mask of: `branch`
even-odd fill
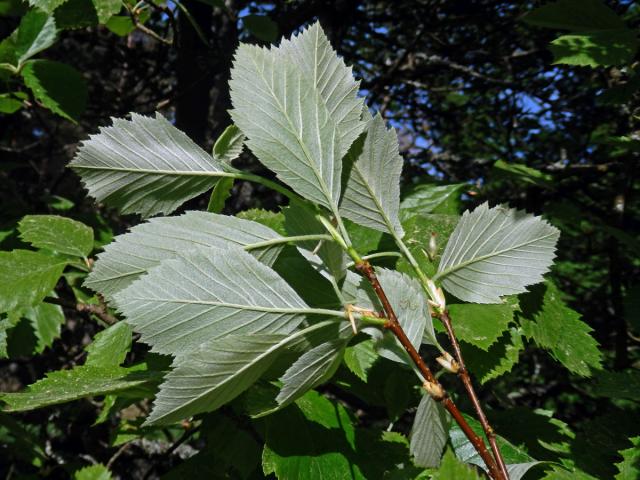
[[[112,325],[118,322],[117,318],[108,313],[105,305],[101,303],[100,305],[89,304],[78,302],[69,301],[54,297],[45,297],[44,302],[75,310],[81,313],[86,313],[95,315],[108,325]]]
[[[371,264],[365,260],[358,261],[355,267],[370,283],[382,305],[386,316],[384,327],[392,332],[407,352],[425,380],[423,386],[427,392],[449,412],[472,444],[485,463],[492,478],[496,480],[508,480],[496,463],[494,459],[489,452],[482,438],[475,433],[452,400],[416,350],[404,332],[390,303],[379,281]]]
[[[445,310],[444,312],[436,314],[445,327],[455,354],[455,358],[459,368],[457,374],[462,382],[481,423],[484,432],[490,444],[494,456],[503,476],[509,480],[508,472],[499,448],[497,444],[495,433],[486,416],[481,405],[474,388],[463,358],[459,343],[455,334],[449,313]]]

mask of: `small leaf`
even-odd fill
[[[461,340],[487,351],[492,344],[497,341],[514,318],[514,306],[509,303],[494,305],[458,304],[449,304],[448,307],[456,335],[460,341]]]
[[[615,463],[619,473],[616,473],[615,480],[637,480],[640,476],[640,437],[635,437],[630,439],[633,445],[631,448],[623,450],[619,452],[623,458],[623,462]]]
[[[23,101],[12,97],[10,94],[0,94],[0,113],[12,114],[19,110],[23,107]]]
[[[88,466],[76,471],[73,477],[74,480],[111,480],[112,477],[109,471],[104,465],[100,464],[96,464],[94,465]]]
[[[493,168],[491,176],[493,180],[505,178],[514,180],[539,187],[549,189],[553,189],[553,178],[551,175],[543,173],[543,172],[520,163],[508,163],[503,160],[498,160],[493,166]]]
[[[231,178],[221,178],[215,185],[211,194],[207,208],[207,211],[211,213],[221,213],[224,209],[226,201],[231,195],[235,179]]]
[[[117,306],[137,332],[141,333],[141,341],[150,344],[154,352],[177,355],[196,349],[204,340],[211,341],[230,335],[273,334],[286,334],[292,332],[303,320],[309,309],[292,288],[270,268],[261,263],[249,254],[237,248],[222,250],[210,247],[203,247],[188,252],[180,253],[173,259],[164,260],[155,268],[115,295]]]
[[[67,1],[68,0],[29,0],[29,4],[34,7],[50,15],[54,10]]]
[[[0,312],[7,312],[23,307],[34,306],[53,290],[64,269],[66,264],[65,260],[40,253],[24,250],[15,250],[11,252],[0,252]]]
[[[46,377],[29,386],[24,392],[0,394],[0,401],[6,403],[5,411],[14,412],[27,411],[76,400],[82,398],[120,392],[133,388],[156,382],[161,378],[158,372],[141,371],[138,367],[124,368],[111,366],[104,368],[89,366],[80,366],[69,370],[62,370],[48,373]]]
[[[363,382],[367,382],[368,373],[371,368],[378,357],[374,347],[374,343],[372,339],[369,339],[347,347],[344,354],[344,363],[350,371],[360,378]]]
[[[448,420],[443,407],[428,395],[423,394],[416,413],[410,436],[410,451],[414,458],[415,464],[421,467],[439,467],[441,456],[448,439]]]
[[[638,46],[637,34],[634,30],[623,28],[624,29],[606,30],[563,35],[551,42],[550,49],[554,57],[554,64],[563,64],[595,67],[624,65],[630,63],[637,52]]]
[[[65,322],[65,316],[60,306],[47,303],[41,303],[33,307],[25,308],[22,312],[21,316],[29,320],[37,340],[36,346],[33,353],[42,353],[44,350],[52,345],[54,340],[60,336],[60,328]]]
[[[402,238],[404,234],[398,215],[400,200],[400,177],[402,169],[403,160],[398,151],[398,142],[396,133],[393,128],[387,129],[382,117],[379,113],[367,123],[364,142],[360,152],[354,160],[340,204],[340,213],[356,223],[387,233],[392,233]]]
[[[18,29],[13,33],[11,37],[14,43],[15,53],[18,62],[17,66],[20,67],[30,58],[53,45],[57,36],[57,31],[54,19],[46,13],[38,10],[29,10],[22,18]]]
[[[27,215],[19,222],[18,227],[21,239],[29,243],[36,248],[50,250],[59,253],[86,258],[93,249],[93,232],[91,228],[81,223],[68,218],[52,215]]]
[[[257,38],[266,42],[274,43],[278,38],[278,27],[276,23],[267,16],[263,15],[248,15],[241,18],[242,21],[246,28]]]
[[[121,37],[125,37],[135,30],[135,25],[133,22],[131,17],[127,15],[115,15],[110,17],[108,21],[105,24],[108,30]]]
[[[400,205],[400,215],[403,220],[408,219],[417,214],[423,215],[430,214],[458,215],[461,203],[460,198],[461,193],[468,185],[463,183],[442,185],[436,184],[422,184],[413,186],[409,192],[404,195]]]
[[[97,367],[119,366],[124,362],[125,358],[131,347],[132,339],[132,332],[130,326],[124,322],[119,322],[97,334],[92,343],[85,348],[88,354],[85,365]]]
[[[525,287],[542,281],[552,262],[559,231],[540,218],[528,215],[520,211],[499,206],[490,209],[485,202],[472,212],[466,211],[449,239],[441,260],[435,280],[440,280],[447,291],[464,301],[479,303],[501,303],[501,296],[525,292]]]
[[[451,450],[447,450],[443,458],[439,470],[432,476],[433,480],[481,480],[481,477],[468,465],[466,465],[458,460]]]
[[[37,100],[41,102],[43,106],[55,113],[69,120],[76,122],[85,109],[88,94],[86,83],[82,74],[70,66],[66,64],[49,60],[29,60],[21,71],[25,85],[30,88]]]
[[[213,155],[215,159],[223,163],[229,164],[241,154],[244,145],[245,137],[238,127],[232,124],[226,128],[216,141],[213,147]]]
[[[114,15],[118,14],[122,8],[123,4],[123,0],[92,0],[98,16],[99,23],[103,24],[107,23],[110,18]]]
[[[602,358],[597,342],[590,334],[592,328],[580,320],[580,315],[565,304],[561,297],[561,293],[551,281],[535,288],[531,293],[521,296],[522,316],[520,322],[523,332],[526,337],[535,341],[537,345],[548,350],[550,354],[572,372],[581,376],[591,376],[591,369],[600,369]]]
[[[211,188],[219,177],[225,176],[222,165],[201,149],[185,135],[158,113],[155,118],[132,114],[132,120],[114,119],[112,127],[103,127],[99,133],[83,143],[70,165],[81,177],[90,194],[98,200],[120,208],[122,213],[140,213],[144,218],[161,213],[171,213],[183,203]]]
[[[186,355],[178,355],[173,364],[173,369],[166,377],[154,402],[153,409],[145,424],[169,424],[200,413],[213,411],[231,400],[248,388],[264,373],[283,350],[289,348],[297,342],[304,341],[305,336],[332,323],[324,321],[288,336],[283,334],[267,333],[235,334],[220,336],[202,343],[198,349]]]
[[[99,255],[92,271],[84,282],[86,286],[102,294],[109,300],[118,292],[165,259],[169,259],[198,247],[207,246],[223,249],[230,246],[245,247],[280,238],[274,231],[258,223],[234,217],[194,211],[190,211],[180,216],[156,218],[135,227],[128,233],[116,237],[115,241],[105,247],[105,252]],[[282,249],[282,244],[260,249],[253,249],[253,254],[262,262],[269,265],[273,264]]]
[[[471,345],[463,345],[463,353],[470,370],[480,381],[483,384],[502,375],[511,371],[514,365],[518,362],[520,354],[524,349],[524,345],[522,337],[522,332],[520,328],[511,327],[508,332],[505,332],[486,352],[478,348]]]

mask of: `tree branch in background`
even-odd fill
[[[81,303],[83,302],[75,302],[53,297],[45,297],[44,302],[75,310],[79,312],[91,315],[91,314],[95,315],[108,325],[112,325],[118,322],[117,318],[108,313],[106,306],[102,302],[100,305]]]

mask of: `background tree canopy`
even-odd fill
[[[635,1],[565,0],[551,1],[299,1],[185,0],[178,2],[111,0],[0,0],[0,241],[2,252],[39,244],[26,215],[56,214],[77,220],[94,229],[82,248],[65,253],[82,259],[141,220],[89,199],[77,174],[66,167],[81,143],[113,117],[159,112],[207,152],[231,123],[229,82],[234,52],[240,42],[268,45],[318,19],[334,47],[352,69],[368,102],[398,133],[404,165],[402,180],[403,226],[420,256],[433,231],[443,238],[453,230],[458,213],[484,203],[507,204],[544,217],[562,231],[551,283],[532,288],[520,301],[518,314],[499,305],[472,325],[457,325],[462,347],[493,425],[502,436],[536,460],[555,462],[527,474],[527,478],[640,478],[637,450],[640,427],[640,210],[637,173],[640,148],[640,78],[637,53],[640,10]],[[149,404],[112,395],[11,415],[0,413],[0,475],[4,478],[103,478],[100,463],[121,478],[182,478],[198,468],[196,451],[218,460],[199,473],[214,478],[261,478],[272,473],[284,478],[280,454],[297,445],[263,444],[268,431],[296,427],[307,418],[321,418],[324,434],[345,418],[360,426],[408,434],[418,402],[399,374],[390,383],[385,364],[377,365],[379,382],[368,390],[357,383],[353,362],[364,362],[361,351],[354,351],[350,367],[339,367],[338,380],[320,389],[294,411],[250,425],[234,406],[224,407],[192,435],[189,425],[154,429],[139,426]],[[79,275],[67,271],[54,292],[61,299],[74,298],[96,308],[75,309],[75,301],[13,317],[5,302],[17,284],[3,269],[0,288],[0,392],[19,392],[54,370],[68,370],[85,360],[85,346],[102,331],[109,316],[80,284]],[[277,225],[276,209],[288,202],[285,196],[255,183],[239,180],[221,185],[214,210],[243,215]],[[273,177],[246,149],[235,165],[256,173]],[[207,209],[209,193],[191,199],[177,211]],[[144,357],[146,349],[137,343],[112,366]],[[363,478],[382,478],[372,464]],[[463,313],[474,305],[461,303],[450,307]],[[414,471],[384,478],[417,478]],[[462,410],[472,410],[461,397]]]

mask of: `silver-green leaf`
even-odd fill
[[[484,203],[473,211],[466,211],[456,227],[447,244],[434,280],[439,280],[448,292],[465,301],[479,303],[501,303],[500,297],[525,292],[527,286],[541,282],[552,263],[559,234],[558,230],[539,217],[526,214],[525,212],[500,206],[489,208],[488,204]]]
[[[99,134],[93,135],[83,143],[70,165],[79,175],[92,196],[98,200],[119,208],[122,213],[140,213],[144,218],[162,213],[170,213],[186,201],[210,189],[220,176],[225,176],[224,165],[204,151],[160,114],[156,114],[155,118],[132,114],[132,120],[113,119],[113,127],[102,127]]]
[[[422,396],[416,413],[411,431],[410,440],[410,451],[413,456],[416,465],[427,468],[434,468],[439,466],[442,453],[447,442],[448,438],[448,424],[446,415],[442,406],[426,394]]]
[[[272,334],[286,334],[292,332],[303,321],[305,313],[310,310],[294,290],[274,271],[251,255],[238,248],[231,247],[225,250],[209,247],[203,247],[179,254],[173,259],[165,260],[142,277],[115,295],[116,305],[136,331],[141,333],[141,341],[150,344],[154,352],[176,355],[195,350],[201,343],[231,335]]]
[[[102,294],[108,299],[165,259],[173,258],[180,254],[201,246],[224,248],[231,246],[246,247],[281,238],[277,233],[259,223],[230,216],[194,211],[190,211],[178,217],[158,217],[135,227],[128,233],[116,237],[114,241],[105,247],[105,252],[98,255],[98,259],[85,282],[86,286]],[[272,266],[282,248],[282,244],[261,248],[257,248],[251,251],[261,262]]]

